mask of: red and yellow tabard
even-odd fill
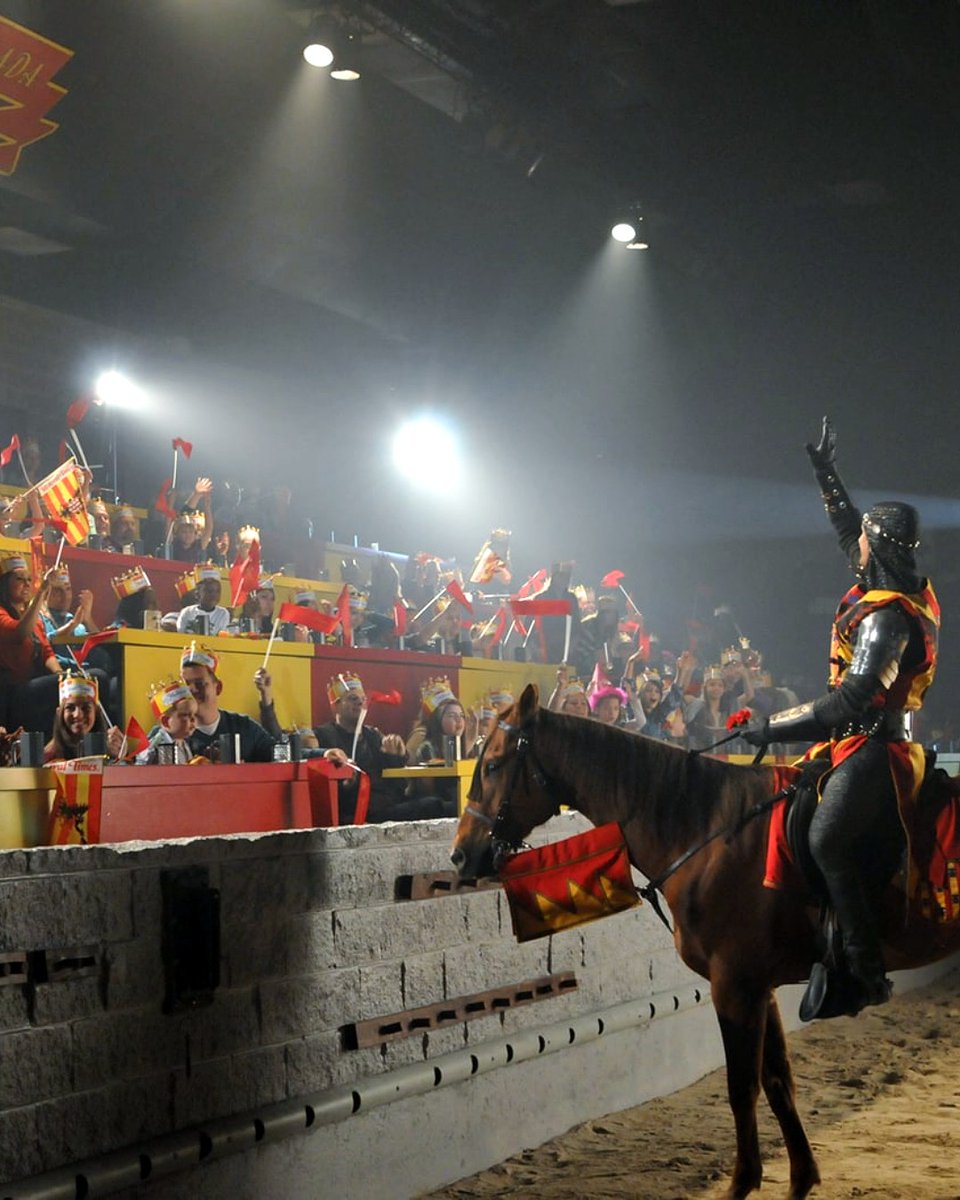
[[[940,607],[932,587],[928,582],[922,591],[912,595],[879,589],[866,590],[860,583],[851,588],[840,602],[835,617],[831,637],[829,681],[831,688],[839,686],[853,656],[859,625],[867,615],[889,605],[898,605],[921,635],[923,652],[920,661],[908,666],[903,666],[890,688],[877,694],[873,700],[873,706],[913,710],[919,709],[926,691],[933,679],[936,667],[940,613]],[[916,640],[911,633],[911,645]]]

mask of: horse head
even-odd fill
[[[466,807],[460,819],[450,858],[461,879],[468,880],[495,875],[503,859],[513,850],[519,848],[527,834],[557,811],[557,803],[548,796],[546,779],[534,745],[539,716],[539,694],[536,685],[529,684],[512,707],[504,712],[484,745],[476,765]]]

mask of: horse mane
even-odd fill
[[[735,823],[756,798],[755,790],[742,784],[755,783],[763,768],[738,767],[701,754],[691,753],[664,742],[590,720],[540,709],[537,728],[550,737],[550,755],[543,765],[548,774],[556,773],[576,794],[603,796],[613,810],[611,818],[623,822],[638,816],[662,844],[670,846],[691,844],[721,823]]]

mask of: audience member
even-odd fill
[[[124,735],[115,724],[108,727],[99,704],[98,683],[96,679],[64,672],[59,677],[59,704],[55,713],[52,737],[44,749],[44,761],[72,760],[84,754],[83,740],[89,734],[102,734],[104,741],[104,751],[115,758],[120,756]]]
[[[224,686],[217,675],[218,656],[198,642],[192,642],[183,651],[180,662],[182,677],[197,703],[197,728],[188,739],[193,756],[201,755],[213,761],[219,761],[219,739],[221,735],[239,736],[240,759],[245,762],[267,762],[273,759],[274,740],[262,725],[244,714],[221,709],[218,702]],[[158,731],[155,727],[151,732],[151,737]]]
[[[113,510],[109,518],[109,532],[103,539],[101,548],[108,552],[133,554],[137,540],[138,524],[137,519],[131,507],[122,505]]]
[[[557,683],[547,703],[549,710],[587,718],[591,715],[584,684],[572,675],[568,666],[562,665],[557,672]]]
[[[198,705],[189,686],[182,678],[165,681],[151,689],[151,707],[160,725],[151,736],[149,746],[137,754],[135,761],[138,765],[155,764],[161,761],[162,754],[161,747],[169,747],[169,765],[188,764],[193,756],[189,740],[196,731],[198,716]]]
[[[369,822],[418,819],[424,813],[404,799],[403,780],[385,780],[382,775],[383,769],[404,766],[405,750],[403,739],[397,734],[383,734],[377,729],[359,722],[366,708],[366,697],[362,682],[358,676],[348,672],[331,677],[327,691],[333,719],[315,730],[318,747],[324,751],[324,757],[341,765],[353,764],[370,777]],[[351,823],[355,814],[358,791],[358,779],[340,782],[339,791],[340,824]]]
[[[156,594],[143,567],[138,565],[122,575],[112,579],[111,584],[118,601],[114,616],[113,625],[138,629],[144,629],[144,612],[157,610]]]
[[[222,591],[222,586],[219,568],[210,564],[203,564],[196,569],[198,602],[185,606],[177,617],[177,631],[181,633],[196,633],[202,636],[213,637],[226,630],[231,621],[230,611],[219,603]]]
[[[27,730],[50,734],[58,702],[57,677],[62,671],[47,637],[39,611],[48,596],[54,573],[52,568],[46,571],[36,592],[31,595],[31,577],[25,558],[15,555],[5,558],[0,565],[0,699],[5,706],[0,723],[8,728],[22,726]]]

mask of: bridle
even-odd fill
[[[534,748],[531,729],[532,721],[522,727],[500,720],[497,727],[508,735],[517,734],[512,775],[504,788],[497,814],[493,818],[475,806],[481,792],[486,744],[481,751],[468,795],[468,803],[464,811],[489,828],[494,869],[497,871],[510,854],[527,846],[515,825],[511,830],[512,813],[510,801],[522,777],[550,797],[555,796],[559,786],[549,778]],[[551,798],[550,817],[560,812],[560,801]],[[500,769],[504,763],[489,763],[488,774]]]

